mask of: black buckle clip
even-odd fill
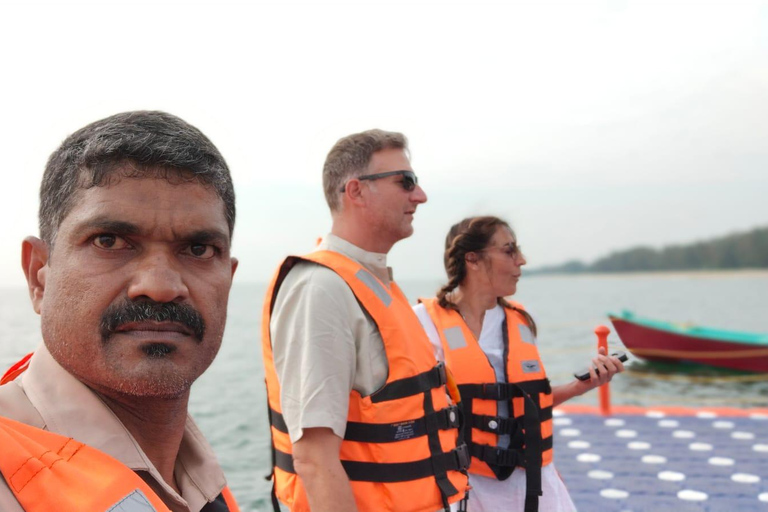
[[[482,398],[498,400],[501,400],[501,387],[497,384],[483,384],[483,394]]]
[[[454,452],[456,456],[458,466],[457,470],[465,470],[469,467],[471,460],[468,447],[465,443],[463,443],[459,445],[458,444]]]
[[[447,428],[458,428],[460,425],[460,412],[458,406],[453,405],[443,409],[445,414]]]
[[[438,386],[443,386],[447,383],[446,370],[445,364],[443,362],[439,362],[434,368],[437,372],[438,380]]]

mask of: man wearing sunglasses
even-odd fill
[[[278,510],[277,499],[294,512],[361,511],[430,512],[445,509],[463,496],[467,480],[461,471],[467,463],[464,445],[457,447],[458,413],[446,400],[445,371],[434,361],[429,342],[386,265],[386,255],[395,243],[411,235],[414,212],[427,199],[410,164],[406,138],[400,133],[372,130],[344,137],[329,151],[323,171],[324,192],[332,215],[332,229],[313,254],[285,259],[267,292],[263,323],[263,347],[270,412],[274,467],[274,507]]]

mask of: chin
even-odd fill
[[[192,364],[188,361],[183,365],[175,362],[169,357],[156,354],[152,354],[143,361],[129,366],[112,365],[112,377],[103,386],[114,392],[126,396],[152,398],[173,399],[181,397],[188,393],[193,383],[205,371],[196,364]]]
[[[139,379],[133,378],[124,380],[118,383],[112,390],[122,395],[134,397],[166,399],[177,399],[188,393],[191,386],[195,379],[188,379],[181,375],[166,374],[158,376],[146,376]]]

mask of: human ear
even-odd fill
[[[49,254],[48,245],[42,240],[31,236],[24,239],[22,243],[22,266],[28,285],[29,292],[35,312],[40,314],[43,300]]]
[[[479,268],[477,264],[478,260],[477,254],[473,252],[470,252],[465,255],[465,260],[469,265],[468,266],[474,269],[475,269]],[[470,265],[473,264],[475,265]]]
[[[363,204],[365,200],[363,196],[363,188],[361,184],[360,180],[354,178],[349,180],[346,184],[344,193],[347,198],[351,202],[355,204]]]

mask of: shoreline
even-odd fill
[[[676,270],[664,271],[660,270],[650,271],[595,272],[565,273],[526,273],[523,269],[523,277],[528,278],[543,278],[564,277],[587,278],[611,278],[615,277],[628,278],[663,277],[677,278],[682,277],[720,278],[725,277],[768,277],[768,268],[766,269],[728,269],[718,270],[708,269]]]

